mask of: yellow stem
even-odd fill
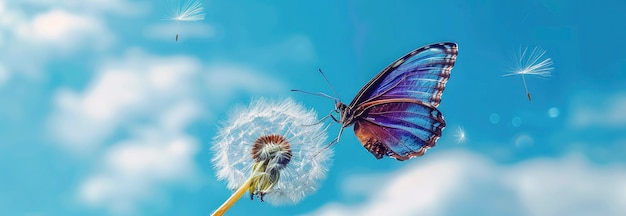
[[[228,198],[218,209],[211,214],[211,216],[221,216],[240,199],[241,196],[248,190],[253,179],[253,178],[252,174],[243,185]]]

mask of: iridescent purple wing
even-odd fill
[[[412,51],[400,58],[384,69],[368,83],[364,86],[351,103],[350,107],[356,107],[360,104],[378,100],[397,98],[407,98],[414,99],[429,103],[436,107],[439,105],[443,91],[450,75],[451,70],[454,65],[458,51],[458,47],[456,43],[437,43],[418,48]]]
[[[355,121],[354,131],[360,141],[366,149],[379,159],[384,155],[392,157],[398,160],[404,160],[423,155],[427,149],[434,146],[437,140],[441,135],[442,131],[446,124],[442,115],[439,110],[429,104],[419,101],[415,101],[400,99],[381,101],[383,102],[367,109],[363,116]]]
[[[457,56],[457,45],[453,43],[438,43],[419,48],[409,53],[386,68],[364,87],[350,105],[356,115],[353,119],[355,133],[365,148],[380,160],[384,154],[399,160],[404,160],[423,155],[427,149],[434,146],[446,124],[444,118],[437,108],[441,100],[441,96]]]

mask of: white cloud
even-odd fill
[[[13,73],[23,74],[30,78],[35,78],[41,75],[41,67],[52,59],[69,55],[84,50],[99,52],[108,50],[115,41],[115,37],[108,28],[106,22],[99,16],[80,10],[69,10],[59,5],[42,8],[32,2],[18,1],[0,3],[0,24],[0,47],[3,51],[0,56],[4,61],[5,66]]]
[[[41,70],[47,63],[59,58],[70,57],[74,54],[84,51],[92,52],[97,54],[111,50],[115,48],[116,37],[108,26],[106,19],[110,14],[132,16],[141,16],[147,12],[149,2],[135,2],[123,0],[69,0],[65,1],[47,0],[21,0],[19,1],[0,1],[0,57],[3,61],[4,65],[11,74],[25,75],[28,79],[37,80],[48,75]],[[83,55],[81,61],[89,61],[93,57],[98,57],[98,55]]]
[[[577,98],[575,98],[572,102],[569,119],[570,125],[579,128],[592,126],[599,127],[622,127],[626,126],[626,93],[616,93],[605,97],[597,97],[597,94],[582,94]]]
[[[1,63],[0,65],[0,86],[1,86],[8,81],[10,77],[9,77],[10,75],[8,71],[6,69]]]
[[[15,7],[18,7],[26,5],[30,6],[47,7],[58,7],[67,9],[73,11],[81,11],[89,14],[107,12],[111,12],[125,15],[142,14],[146,12],[146,4],[141,2],[136,2],[124,0],[67,0],[63,1],[51,0],[23,0],[12,2]]]
[[[194,77],[202,70],[201,65],[197,60],[189,57],[161,57],[151,56],[138,51],[129,51],[123,60],[116,60],[107,64],[98,72],[94,81],[81,93],[66,89],[58,90],[54,100],[56,109],[51,116],[50,127],[52,134],[60,143],[72,151],[83,152],[92,150],[114,133],[116,129],[132,126],[133,122],[143,118],[148,118],[154,115],[162,115],[171,107],[182,101],[192,101],[194,96],[192,87],[194,82]]]
[[[94,207],[103,207],[117,214],[133,212],[137,204],[157,198],[163,192],[162,185],[188,183],[194,180],[197,171],[193,160],[199,149],[196,139],[186,134],[184,130],[188,125],[202,115],[201,105],[186,93],[180,93],[173,95],[176,99],[165,100],[159,96],[165,91],[177,92],[176,88],[185,84],[178,75],[171,76],[148,70],[144,80],[151,83],[148,92],[141,93],[144,98],[134,98],[130,100],[114,100],[108,99],[108,95],[99,96],[105,101],[98,101],[98,106],[90,107],[97,111],[101,106],[117,107],[115,112],[102,112],[94,116],[105,116],[111,119],[120,119],[120,109],[133,109],[125,105],[133,104],[141,109],[131,112],[133,116],[139,116],[139,120],[126,115],[124,121],[131,124],[125,129],[131,134],[129,138],[113,144],[105,150],[104,156],[98,159],[101,168],[84,180],[78,189],[78,197],[80,201]],[[157,101],[157,108],[150,108],[150,101]],[[145,124],[139,122],[147,119],[149,123]],[[162,76],[172,78],[166,80]],[[91,131],[99,128],[91,128]],[[177,72],[186,73],[182,70]]]
[[[195,139],[182,135],[170,136],[158,131],[146,131],[134,138],[117,143],[107,150],[101,162],[100,170],[82,182],[79,188],[78,194],[80,201],[94,207],[104,207],[115,213],[126,213],[133,212],[137,204],[144,200],[150,200],[149,197],[157,197],[161,191],[159,185],[193,181],[196,171],[193,159],[198,150]]]
[[[64,51],[72,50],[85,45],[89,45],[99,49],[103,48],[110,44],[112,36],[101,21],[93,17],[71,13],[63,10],[54,9],[43,13],[35,15],[30,22],[17,28],[16,37],[26,42],[37,43],[33,45],[51,46]]]
[[[165,112],[171,107],[181,102],[200,101],[200,96],[210,99],[208,107],[201,107],[205,110],[220,108],[235,94],[239,91],[258,95],[269,92],[275,93],[281,91],[286,92],[284,85],[280,82],[262,75],[257,71],[235,64],[216,63],[204,66],[195,58],[181,56],[165,57],[152,56],[139,51],[129,51],[123,60],[115,60],[105,65],[98,71],[95,80],[82,92],[77,92],[63,88],[57,92],[54,99],[56,109],[50,118],[50,133],[61,145],[74,152],[83,153],[93,150],[118,130],[123,130],[133,125],[136,121],[154,116],[167,116]],[[171,124],[181,124],[171,120],[166,120]]]
[[[558,159],[535,159],[512,165],[499,165],[476,154],[460,151],[431,154],[427,159],[412,162],[403,169],[390,174],[378,175],[370,181],[366,180],[370,176],[357,176],[360,180],[347,180],[352,185],[348,191],[362,190],[361,194],[366,194],[367,199],[364,203],[349,205],[330,203],[310,215],[465,215],[625,215],[626,209],[622,202],[626,196],[626,172],[622,167],[593,165],[581,157],[574,154]]]
[[[191,23],[182,22],[178,24],[174,22],[170,21],[163,21],[168,23],[157,24],[151,25],[145,28],[143,32],[144,37],[152,39],[170,41],[175,41],[175,36],[178,32],[179,36],[179,41],[191,38],[201,38],[205,39],[214,36],[216,30],[211,26],[207,24],[191,22]]]
[[[64,149],[69,151],[88,154],[94,161],[97,167],[94,172],[84,179],[77,189],[77,197],[80,202],[96,208],[104,208],[116,214],[134,213],[138,204],[159,199],[164,192],[161,188],[165,185],[184,185],[194,181],[197,171],[193,160],[199,149],[196,139],[185,133],[186,128],[204,114],[202,105],[194,91],[194,86],[198,86],[201,81],[194,82],[202,70],[201,64],[194,58],[182,56],[161,57],[150,55],[138,50],[131,50],[121,59],[114,59],[102,65],[93,81],[81,93],[66,89],[58,91],[55,97],[55,110],[50,118],[49,129]],[[100,146],[115,135],[117,131],[122,131],[124,135],[117,141],[105,146]],[[90,151],[100,147],[101,151]]]
[[[574,154],[557,160],[539,159],[532,160],[516,166],[508,171],[504,179],[504,183],[516,191],[517,196],[529,215],[626,215],[626,207],[622,202],[626,196],[626,171],[620,166],[606,167],[590,164],[582,156]]]

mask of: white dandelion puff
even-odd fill
[[[213,163],[219,180],[226,180],[228,189],[237,190],[233,196],[240,196],[248,190],[252,199],[255,195],[262,200],[274,205],[297,203],[308,194],[316,191],[319,186],[319,181],[324,178],[332,155],[330,150],[323,147],[327,137],[325,129],[322,124],[314,124],[317,120],[317,114],[312,110],[307,110],[301,105],[290,99],[279,101],[270,101],[261,99],[253,101],[248,107],[236,109],[231,115],[216,135],[212,149],[214,153]]]
[[[179,35],[178,36],[179,28],[179,22],[184,21],[188,22],[193,21],[199,21],[204,19],[205,15],[203,11],[204,9],[200,1],[198,0],[182,0],[175,0],[170,2],[170,6],[171,10],[169,15],[166,19],[176,21],[176,41],[178,41]]]
[[[555,69],[552,67],[553,63],[552,58],[544,58],[546,51],[538,47],[533,48],[529,53],[528,48],[524,48],[522,52],[521,46],[516,57],[516,65],[512,72],[503,76],[521,75],[523,82],[529,101],[531,101],[531,97],[525,79],[525,75],[532,75],[541,78],[546,78],[551,76],[551,72]]]
[[[455,136],[456,139],[455,139],[458,144],[461,144],[467,142],[467,139],[465,131],[463,128],[464,127],[459,126],[457,129]]]

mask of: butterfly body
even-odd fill
[[[405,160],[423,155],[430,148],[434,146],[446,124],[442,114],[437,108],[441,101],[441,97],[458,53],[457,44],[453,43],[438,43],[425,46],[412,51],[395,61],[383,70],[363,87],[349,105],[337,101],[335,109],[340,115],[338,122],[342,124],[339,137],[344,128],[354,125],[355,134],[363,146],[378,159],[387,156],[400,160]]]

